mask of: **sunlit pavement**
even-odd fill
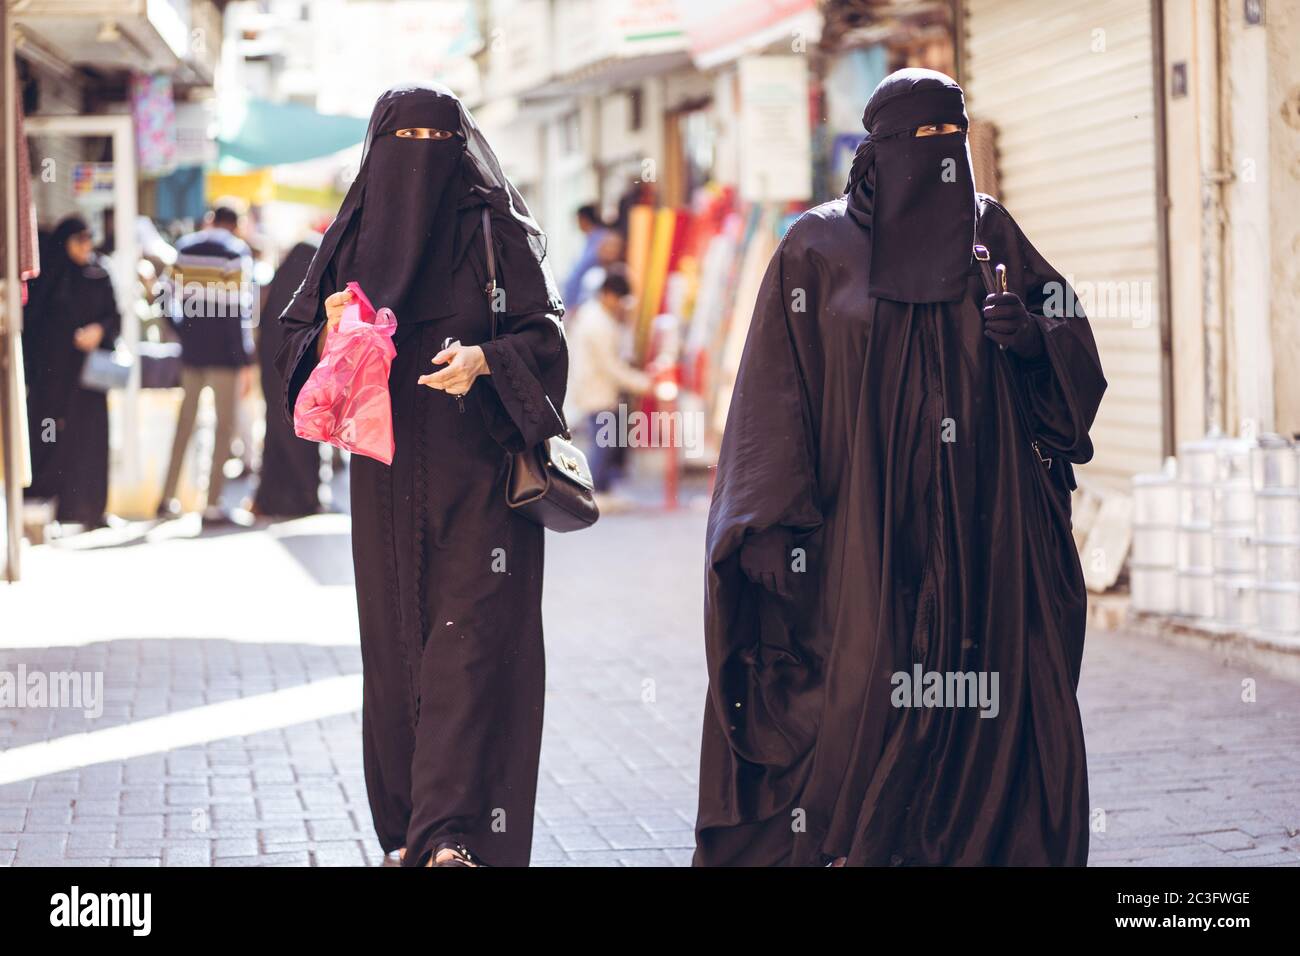
[[[0,864],[171,865],[378,865],[384,858],[373,837],[360,770],[360,666],[347,515],[325,515],[235,532],[202,535],[195,519],[96,532],[27,551],[23,584],[0,588],[0,671],[103,673],[103,714],[88,718],[81,709],[27,706],[0,712]],[[611,516],[583,535],[548,536],[546,606],[548,694],[533,860],[539,864],[669,865],[689,862],[704,681],[699,629],[703,515],[698,501],[670,514],[647,506]]]
[[[359,735],[360,667],[346,515],[324,515],[240,532],[204,535],[188,520],[97,532],[28,551],[23,584],[0,589],[0,671],[101,672],[105,683],[102,715],[89,718],[79,709],[29,706],[0,711],[0,865],[378,865],[384,861],[371,831],[361,774]],[[704,513],[698,501],[670,514],[647,507],[609,516],[587,533],[548,537],[546,609],[548,694],[533,860],[538,865],[683,865],[690,860],[704,683],[700,623]],[[1089,637],[1081,691],[1089,746],[1092,805],[1097,819],[1091,863],[1116,865],[1295,864],[1300,857],[1300,686],[1219,665],[1206,654],[1101,631]],[[1257,703],[1242,702],[1242,681],[1255,678]]]

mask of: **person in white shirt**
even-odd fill
[[[651,377],[628,363],[622,353],[624,326],[632,314],[630,284],[623,270],[613,266],[608,269],[596,295],[580,307],[570,341],[570,368],[569,405],[574,418],[584,421],[588,434],[588,455],[596,490],[601,493],[608,491],[615,476],[617,445],[604,440],[601,431],[602,412],[617,416],[621,394],[641,395],[651,388]]]

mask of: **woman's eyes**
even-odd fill
[[[453,137],[454,133],[443,130],[427,128],[404,128],[396,131],[395,134],[398,138],[419,139],[447,140]]]
[[[955,124],[931,124],[918,127],[915,131],[914,135],[918,137],[940,135],[949,135],[955,133],[961,132],[961,127]]]

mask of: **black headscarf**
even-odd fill
[[[376,307],[392,307],[400,323],[425,321],[454,313],[451,274],[478,233],[478,209],[485,204],[491,207],[498,243],[506,247],[499,266],[510,295],[506,310],[512,313],[526,309],[563,311],[545,259],[545,238],[467,109],[449,89],[437,84],[401,84],[380,95],[369,124],[359,170],[302,283],[280,320],[291,330],[319,325],[322,299],[336,289],[321,289],[329,265],[335,264],[339,289],[348,281],[357,281]],[[451,140],[398,139],[396,129],[425,126],[457,133]]]
[[[89,231],[89,226],[84,219],[76,215],[69,215],[59,222],[50,237],[48,254],[42,250],[42,274],[47,280],[64,274],[74,269],[84,268],[73,261],[67,250],[68,241],[76,236]]]
[[[927,69],[909,68],[891,73],[875,88],[862,117],[867,134],[856,152],[846,189],[849,214],[872,234],[869,292],[874,298],[913,303],[955,301],[964,295],[975,235],[976,203],[972,169],[966,135],[968,124],[961,87],[947,75]],[[960,125],[962,133],[917,137],[913,133],[918,126],[947,123]]]

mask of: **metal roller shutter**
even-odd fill
[[[965,0],[964,82],[970,115],[993,122],[998,130],[1000,197],[1034,245],[1076,285],[1087,308],[1089,291],[1095,298],[1089,314],[1110,386],[1092,432],[1097,455],[1082,473],[1103,484],[1124,484],[1133,473],[1158,469],[1163,445],[1156,169],[1157,156],[1151,6],[1141,0],[1040,2],[1036,0]]]

